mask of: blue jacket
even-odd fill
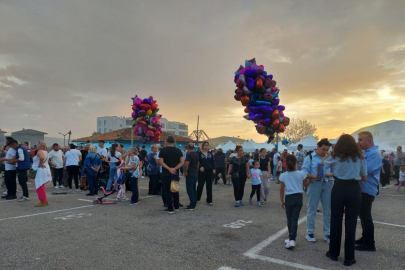
[[[19,159],[19,157],[18,150],[21,149],[23,151],[24,155],[24,161],[19,161],[18,163],[18,167],[20,170],[24,170],[32,168],[31,167],[31,163],[29,154],[26,148],[21,145],[19,145],[16,151],[16,158]]]
[[[86,170],[89,175],[94,176],[98,175],[98,172],[93,170],[91,167],[95,167],[101,166],[101,159],[99,154],[93,153],[88,153],[84,162],[84,165]]]
[[[377,146],[373,146],[366,150],[365,149],[364,156],[366,161],[367,167],[367,180],[362,182],[360,182],[361,191],[362,193],[366,193],[372,196],[376,196],[377,194],[377,188],[379,184],[380,176],[380,172],[382,165],[382,159]]]

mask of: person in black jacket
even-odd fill
[[[206,203],[212,206],[212,178],[216,171],[215,170],[214,158],[213,154],[209,150],[209,143],[206,141],[202,143],[202,149],[198,152],[199,156],[199,162],[200,160],[199,167],[198,177],[197,196],[197,201],[200,201],[202,194],[203,188],[206,183],[206,190],[207,196]]]
[[[215,185],[218,185],[219,175],[220,173],[223,180],[223,183],[226,187],[226,173],[227,159],[225,153],[222,152],[224,151],[220,148],[216,154],[214,154],[215,168]]]

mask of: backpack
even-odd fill
[[[124,173],[122,170],[117,180],[117,183],[120,185],[124,184],[126,182],[127,178],[130,178],[130,174]]]
[[[156,163],[156,160],[152,157],[150,158],[148,158],[148,163],[146,168],[147,174],[148,175],[156,175],[158,172],[158,167]]]

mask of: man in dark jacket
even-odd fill
[[[216,170],[215,177],[215,185],[218,185],[219,175],[220,173],[223,180],[223,183],[226,187],[226,173],[227,159],[225,153],[222,152],[224,151],[220,148],[216,154],[214,155],[215,167],[215,172]]]

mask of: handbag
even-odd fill
[[[172,179],[170,189],[172,193],[175,193],[179,192],[179,179],[177,175],[172,175]]]

